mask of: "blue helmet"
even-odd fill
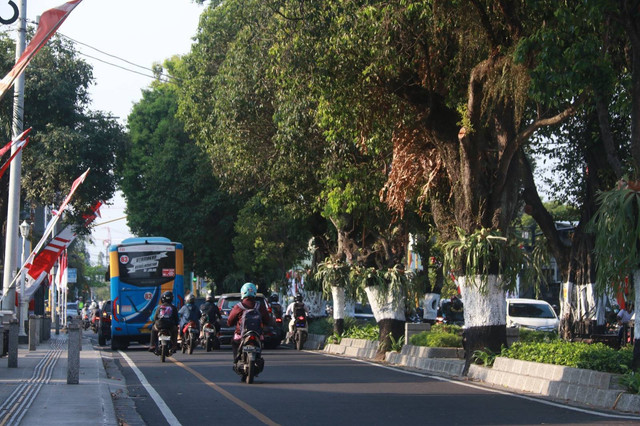
[[[241,295],[241,298],[254,297],[256,297],[257,293],[257,289],[254,283],[246,282],[242,287],[240,291]]]

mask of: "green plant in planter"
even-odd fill
[[[486,347],[485,350],[478,350],[474,351],[472,358],[473,362],[477,364],[482,365],[489,367],[493,365],[498,354],[495,353]]]
[[[619,384],[627,388],[630,393],[640,394],[640,373],[636,373],[631,371],[625,373],[619,380]]]
[[[321,283],[323,293],[326,298],[330,299],[332,295],[331,290],[331,286],[343,287],[345,290],[345,295],[354,300],[356,296],[355,292],[357,286],[351,285],[350,275],[351,267],[350,265],[344,262],[337,262],[327,258],[325,261],[319,264],[316,272],[313,278],[319,283]]]
[[[401,351],[404,344],[405,339],[404,336],[402,336],[396,340],[393,336],[390,335],[389,337],[391,341],[391,345],[390,350],[395,352],[399,352]]]
[[[620,291],[625,282],[625,277],[632,277],[632,272],[640,266],[640,249],[639,245],[640,229],[640,191],[629,189],[626,184],[619,184],[619,188],[614,189],[600,193],[597,198],[599,208],[590,221],[588,229],[595,234],[595,248],[594,252],[597,266],[597,275],[596,280],[599,290],[604,291],[610,288],[616,293]]]
[[[464,276],[473,276],[478,275],[482,277],[479,290],[485,293],[489,275],[499,274],[504,277],[503,282],[509,290],[515,288],[516,278],[520,272],[524,275],[523,281],[533,283],[537,289],[544,278],[542,268],[548,261],[548,253],[539,244],[531,254],[522,248],[523,241],[512,233],[506,237],[498,230],[481,228],[468,235],[463,229],[458,228],[458,240],[453,240],[444,244],[444,270],[460,271]]]

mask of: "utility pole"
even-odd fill
[[[10,172],[5,249],[5,258],[3,280],[3,290],[2,309],[16,312],[15,301],[15,288],[10,288],[13,278],[16,273],[17,263],[20,200],[21,178],[21,162],[22,152],[19,152],[11,163]],[[24,94],[25,76],[22,72],[15,82],[12,124],[12,133],[14,139],[23,132],[24,103]],[[26,45],[26,14],[27,0],[20,0],[19,5],[19,20],[20,24],[16,44],[16,62],[24,52]],[[12,148],[12,154],[18,149],[14,144]]]

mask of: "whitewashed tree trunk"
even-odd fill
[[[464,318],[465,322],[463,336],[463,344],[465,351],[466,364],[465,372],[471,363],[474,351],[488,349],[495,353],[499,352],[504,344],[506,347],[506,295],[502,285],[502,276],[496,275],[491,275],[486,278],[486,293],[481,293],[479,287],[484,277],[476,276],[460,277],[458,281],[464,306]]]
[[[382,292],[379,286],[370,286],[365,288],[369,303],[376,321],[379,327],[379,348],[377,358],[384,359],[385,353],[391,346],[391,335],[397,342],[404,334],[404,325],[406,321],[406,307],[404,295],[401,288],[393,286],[386,291]]]
[[[333,305],[334,331],[340,336],[344,330],[345,303],[346,301],[345,291],[344,287],[335,286],[331,286]]]
[[[311,317],[321,317],[325,315],[326,309],[326,303],[322,297],[322,293],[317,291],[305,291],[304,296],[304,302],[307,306]]]
[[[561,307],[560,324],[560,328],[559,333],[561,337],[566,339],[570,337],[571,333],[571,314],[572,296],[574,284],[571,282],[565,282],[562,286],[560,297]]]

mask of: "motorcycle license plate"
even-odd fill
[[[160,341],[168,341],[170,340],[170,336],[165,336],[163,335],[158,337]]]
[[[204,332],[211,333],[213,333],[215,330],[216,329],[208,328],[204,328]]]
[[[249,353],[258,351],[257,350],[257,348],[253,346],[245,346],[243,349],[244,352],[249,352]]]

